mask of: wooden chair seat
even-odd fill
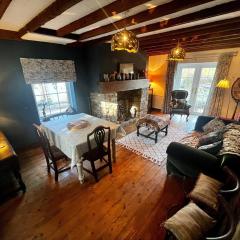
[[[103,158],[103,157],[108,155],[107,149],[104,145],[104,147],[102,151],[97,148],[97,147],[83,154],[82,156],[84,160],[90,160],[95,161],[99,159]]]
[[[48,171],[49,173],[51,168],[55,173],[55,181],[58,181],[58,174],[62,172],[70,169],[70,164],[59,167],[57,163],[59,160],[63,160],[68,161],[70,160],[62,151],[55,146],[50,146],[50,145],[49,141],[41,127],[35,124],[32,125],[35,127],[40,140],[41,145],[46,159]]]
[[[110,139],[110,129],[109,127],[97,126],[92,132],[88,134],[87,138],[88,148],[88,152],[84,153],[82,156],[84,161],[89,161],[91,164],[92,172],[88,169],[83,167],[84,170],[93,175],[96,181],[98,181],[98,171],[99,171],[107,167],[109,167],[109,171],[111,174],[112,170],[111,156]],[[102,165],[98,168],[97,169],[94,162],[98,160],[106,162],[104,163],[106,164]],[[96,147],[92,148],[90,139],[94,139]],[[107,148],[105,145],[105,141],[107,137]],[[106,159],[103,157],[107,156],[107,158]]]

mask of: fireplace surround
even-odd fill
[[[91,114],[97,117],[102,118],[114,122],[121,123],[125,122],[142,117],[147,114],[148,106],[148,93],[149,81],[146,79],[140,79],[138,80],[121,81],[117,81],[106,83],[100,83],[99,91],[90,93]]]

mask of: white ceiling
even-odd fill
[[[0,20],[0,29],[4,29],[8,30],[17,31],[21,29],[23,27],[32,19],[53,2],[56,0],[13,0],[5,12],[3,16]]]
[[[43,10],[56,0],[13,0],[0,20],[0,29],[18,31]],[[117,0],[83,0],[52,20],[43,25],[42,27],[56,30],[101,8]],[[105,25],[113,23],[126,17],[131,16],[146,10],[147,9],[158,6],[173,0],[153,0],[141,5],[140,5],[125,12],[119,13],[112,17],[109,17],[96,23],[80,29],[73,33],[80,34]],[[187,10],[181,11],[158,18],[129,27],[127,29],[133,29],[159,22],[191,13],[221,4],[233,1],[234,0],[215,0]],[[141,37],[164,32],[175,30],[188,27],[231,18],[240,16],[240,11],[237,12],[203,20],[181,25],[152,32],[150,32],[138,35],[138,37]],[[33,33],[27,33],[22,38],[26,40],[40,41],[45,42],[64,44],[74,42],[74,40],[64,38],[56,37]],[[83,41],[87,41],[110,35],[114,34],[118,30],[90,38]]]
[[[165,20],[182,16],[188,14],[192,13],[208,8],[225,3],[233,1],[234,0],[216,0],[211,2],[210,2],[200,5],[191,8],[186,10],[176,12],[172,14],[166,15],[159,18],[151,19],[153,20],[143,22],[138,24],[136,24],[127,28],[129,30],[145,26],[149,24],[157,23]],[[83,40],[83,42],[96,39],[107,36],[111,35],[117,32],[119,30],[115,30],[115,31],[110,32],[90,38]],[[140,36],[145,36],[154,34],[152,33],[154,32],[149,32],[143,35],[142,33]],[[159,30],[166,32],[171,30],[173,29],[167,28],[163,29],[165,30]],[[203,23],[211,22],[211,18],[209,18]],[[178,25],[178,28],[181,28],[182,26],[183,25]],[[222,19],[219,20],[223,20],[228,18],[226,17]]]
[[[101,7],[103,7],[117,0],[83,0],[66,11],[62,13],[62,14],[43,25],[43,27],[56,30],[72,22],[89,14],[97,10]]]

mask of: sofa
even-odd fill
[[[203,127],[209,122],[214,119],[214,117],[206,116],[199,116],[196,122],[194,130],[188,137],[190,136],[190,141],[191,142],[184,144],[184,138],[181,143],[173,142],[168,146],[167,151],[167,173],[181,176],[185,176],[193,178],[197,178],[197,177],[201,171],[205,174],[214,178],[221,179],[221,170],[223,166],[227,166],[235,171],[234,172],[240,176],[240,157],[234,154],[228,153],[220,155],[215,154],[211,154],[202,150],[198,149],[195,145],[197,145],[196,140],[197,142],[199,138],[203,133]],[[227,125],[231,123],[240,124],[240,122],[221,118],[225,125]]]

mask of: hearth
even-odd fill
[[[119,91],[119,86],[120,82],[116,84],[118,84],[118,89],[111,88],[108,92],[101,93],[103,92],[91,93],[90,96],[91,112],[94,116],[108,120],[114,122],[121,123],[134,120],[144,116],[147,112],[148,104],[148,88],[144,84],[142,89],[136,84],[129,87],[124,86],[124,91]],[[125,80],[120,83],[124,84]],[[148,82],[148,80],[144,80]]]

